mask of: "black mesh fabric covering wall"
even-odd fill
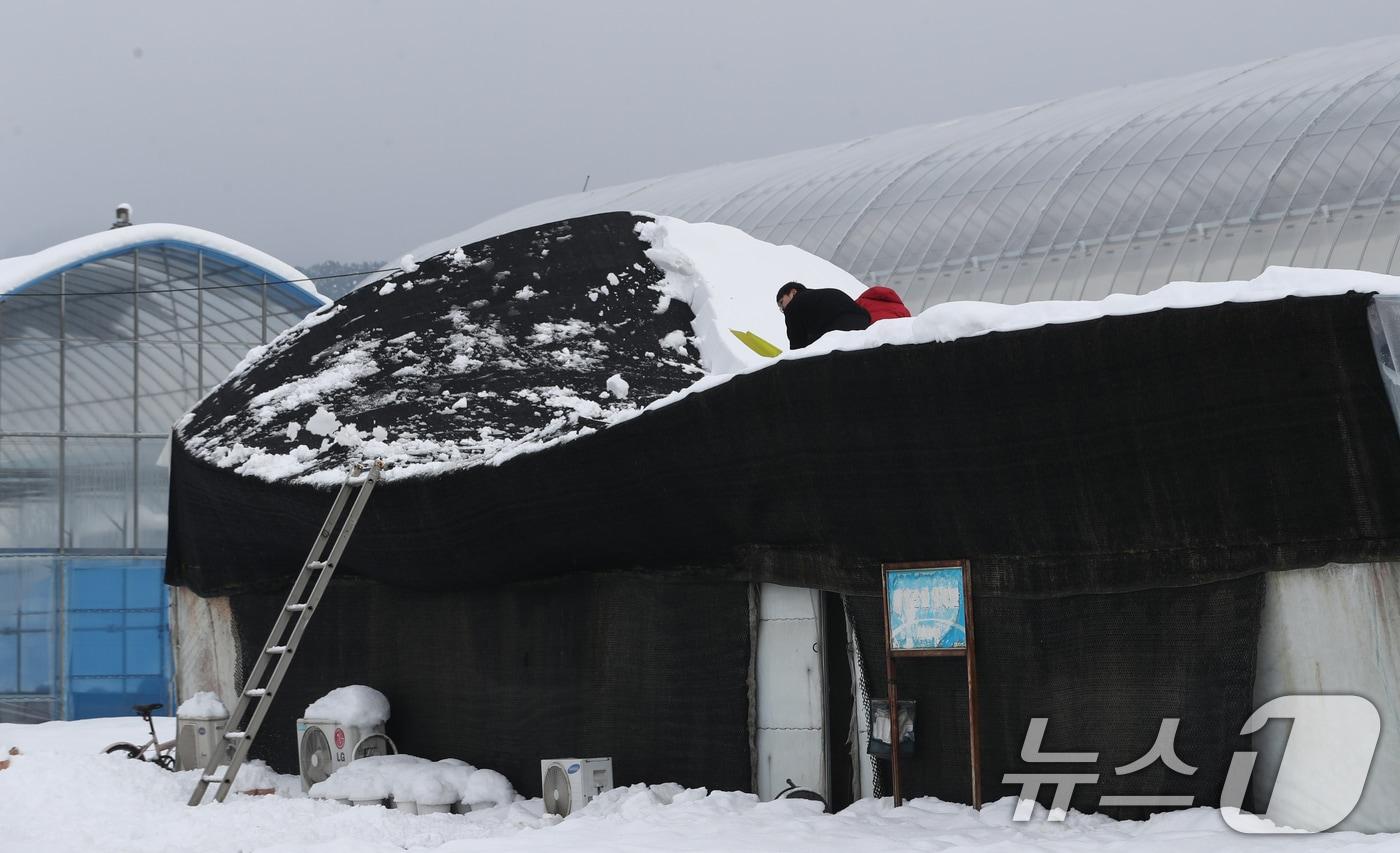
[[[1020,784],[1002,784],[1004,773],[1049,772],[1101,774],[1098,783],[1075,788],[1074,808],[1140,820],[1161,807],[1101,806],[1100,796],[1193,794],[1197,805],[1217,805],[1233,751],[1251,747],[1237,732],[1253,709],[1253,678],[1264,577],[1254,575],[1210,584],[1042,600],[973,592],[982,753],[982,795],[985,802],[1021,792]],[[901,776],[907,796],[932,795],[946,800],[967,801],[971,791],[965,662],[960,658],[901,659],[896,662],[900,699],[916,699],[916,757],[903,765]],[[870,695],[886,696],[880,597],[846,596],[865,659]],[[1179,718],[1176,755],[1198,770],[1189,776],[1179,776],[1160,762],[1121,777],[1114,772],[1149,752],[1164,717]],[[1030,719],[1048,717],[1043,752],[1099,752],[1094,764],[1025,763],[1020,756]],[[1038,800],[1048,806],[1054,794],[1053,785],[1039,791]]]
[[[431,758],[454,757],[505,773],[517,790],[531,797],[540,795],[539,761],[543,758],[613,756],[616,784],[666,780],[732,790],[750,789],[752,772],[748,739],[750,644],[748,587],[735,583],[664,582],[636,573],[580,574],[484,590],[423,592],[338,576],[321,605],[251,752],[283,772],[296,772],[295,720],[310,703],[338,685],[369,684],[387,694],[393,712],[387,731],[404,753]],[[281,595],[252,593],[231,597],[238,639],[246,659],[261,647],[283,600]]]

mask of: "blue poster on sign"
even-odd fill
[[[891,651],[957,650],[967,648],[966,617],[963,571],[961,567],[935,568],[892,569],[886,573],[886,593]]]

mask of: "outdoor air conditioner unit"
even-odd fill
[[[354,760],[374,755],[396,754],[397,750],[392,740],[384,733],[382,724],[367,728],[347,725],[332,720],[298,719],[297,724],[299,768],[303,791],[308,790],[313,785],[324,780],[337,770]]]
[[[586,759],[570,758],[546,760],[541,760],[541,772],[544,807],[546,812],[564,817],[583,807],[600,794],[613,788],[612,758],[607,757]]]
[[[233,751],[232,745],[225,740],[224,734],[228,724],[228,714],[219,715],[189,715],[177,718],[176,769],[181,770],[201,769],[207,766],[215,752],[223,752],[222,763],[226,764]]]

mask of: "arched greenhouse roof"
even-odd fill
[[[144,249],[161,251],[169,257],[161,262],[175,264],[179,270],[167,270],[162,281],[198,279],[198,262],[188,260],[202,254],[226,268],[231,267],[262,277],[267,284],[275,284],[311,309],[329,302],[299,270],[263,252],[219,234],[188,226],[164,223],[148,223],[113,229],[76,238],[29,255],[0,259],[0,296],[19,293],[56,275],[71,271],[87,281],[90,290],[128,290],[133,287],[129,265],[121,271],[103,268],[101,261]]]
[[[633,210],[733,225],[769,242],[792,244],[832,261],[868,283],[890,283],[916,309],[944,301],[968,299],[1015,303],[1029,300],[1099,298],[1111,292],[1142,293],[1174,280],[1246,280],[1273,264],[1400,272],[1400,37],[1386,37],[907,129],[759,160],[727,164],[549,199],[509,211],[414,252],[419,257],[531,225],[608,210]]]

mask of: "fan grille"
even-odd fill
[[[332,756],[330,746],[322,730],[317,727],[311,727],[306,730],[301,742],[300,753],[302,774],[307,781],[312,784],[323,781],[328,778],[331,772]]]
[[[568,776],[560,766],[554,765],[549,768],[545,775],[543,790],[545,812],[562,816],[568,816],[571,810],[572,801],[571,792],[571,784]]]

